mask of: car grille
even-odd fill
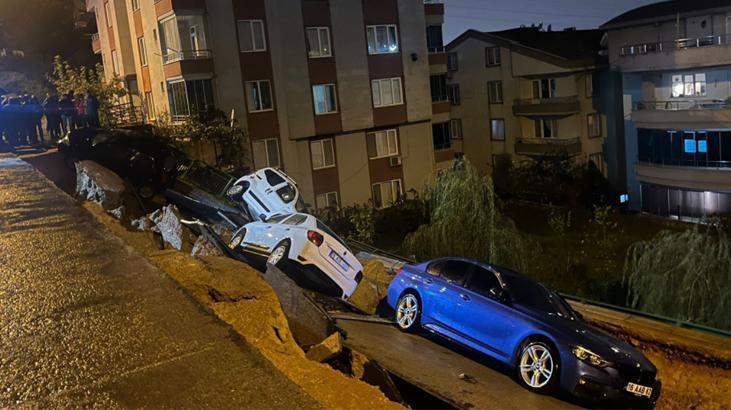
[[[627,365],[621,365],[617,367],[617,369],[620,375],[625,381],[634,383],[646,386],[651,386],[655,383],[656,374],[655,372],[644,370],[635,366]]]

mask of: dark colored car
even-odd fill
[[[406,332],[423,328],[490,356],[513,367],[518,382],[531,391],[545,393],[560,389],[585,399],[599,399],[631,406],[653,407],[659,397],[661,384],[656,377],[657,369],[639,350],[588,325],[578,313],[560,296],[540,283],[516,272],[490,264],[459,258],[443,258],[419,264],[406,264],[389,286],[387,302],[396,312],[395,318],[398,327]]]
[[[59,149],[68,158],[73,161],[92,160],[110,169],[124,178],[128,178],[136,185],[141,196],[146,198],[152,196],[155,192],[170,186],[174,183],[177,174],[178,162],[184,155],[167,141],[151,134],[143,129],[78,129],[72,131],[59,142]]]

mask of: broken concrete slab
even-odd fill
[[[94,202],[100,205],[103,209],[108,211],[116,209],[123,205],[123,194],[125,190],[125,185],[123,181],[117,174],[93,161],[80,161],[75,164],[76,168],[76,195],[80,198]]]
[[[183,250],[184,236],[183,227],[180,221],[181,217],[177,208],[173,205],[169,205],[157,210],[150,215],[149,218],[155,225],[153,229],[161,234],[164,241],[177,250]]]
[[[387,268],[381,260],[373,259],[362,259],[363,269],[363,279],[358,287],[348,301],[353,304],[368,314],[375,314],[380,303],[387,295],[389,286],[395,275],[389,272]]]
[[[192,248],[191,252],[191,256],[195,257],[214,256],[224,256],[220,249],[214,244],[209,241],[204,235],[200,235],[196,240]]]
[[[342,336],[339,332],[335,332],[320,343],[312,347],[307,351],[306,356],[309,359],[318,362],[325,362],[337,355],[342,351],[343,345],[343,341]]]

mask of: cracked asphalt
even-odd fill
[[[276,369],[241,338],[180,290],[174,282],[94,220],[90,214],[33,168],[7,156],[0,156],[0,408],[20,404],[42,407],[294,408],[315,408],[319,405]]]

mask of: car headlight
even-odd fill
[[[581,346],[575,346],[571,350],[575,357],[584,362],[596,367],[607,367],[610,363],[597,354]]]
[[[227,194],[230,198],[231,197],[235,196],[239,194],[243,191],[243,186],[239,185],[235,185],[228,189]]]
[[[238,235],[234,237],[229,244],[229,248],[232,249],[236,248],[242,241],[243,237],[240,235]]]

